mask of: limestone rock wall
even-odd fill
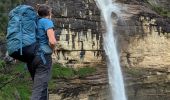
[[[94,0],[45,0],[41,0],[41,2],[37,0],[33,1],[35,2],[31,2],[35,7],[35,4],[42,3],[46,3],[52,7],[53,11],[53,22],[55,23],[56,35],[58,42],[57,49],[53,56],[54,61],[56,61],[60,63],[72,63],[87,62],[85,63],[94,62],[100,62],[102,59],[103,50],[102,49],[102,38],[100,18],[100,12],[97,7]],[[31,1],[26,1],[29,3]]]
[[[169,35],[170,31],[169,31],[168,27],[170,24],[168,19],[163,21],[164,22],[160,22],[160,19],[162,20],[164,19],[159,18],[153,18],[141,16],[140,15],[139,19],[141,22],[142,27],[143,31],[143,35],[141,36],[137,36],[139,35],[133,36],[128,40],[129,44],[128,44],[127,48],[122,49],[122,64],[129,67],[149,67],[153,68],[168,67],[170,64],[170,42]],[[166,26],[161,24],[165,24],[166,22]]]
[[[170,2],[166,0],[161,1],[157,0],[156,1],[152,0],[147,0],[147,2],[142,0],[136,1],[138,0],[118,0],[118,2],[122,3],[122,7],[127,7],[125,12],[123,14],[123,18],[126,23],[118,23],[116,30],[117,32],[119,43],[118,41],[118,46],[120,53],[120,58],[122,66],[133,67],[152,67],[156,68],[163,67],[167,67],[170,65],[169,58],[170,60],[169,48],[170,43],[169,36],[170,30],[170,22],[168,17],[162,17],[149,7],[146,3],[155,4],[162,6],[166,6]],[[58,49],[53,55],[54,61],[64,63],[68,63],[87,62],[85,63],[94,62],[101,62],[104,58],[103,46],[102,41],[102,35],[103,31],[102,28],[103,24],[100,20],[100,12],[97,7],[94,0],[43,0],[39,1],[37,0],[33,1],[29,1],[25,0],[28,2],[32,2],[34,5],[38,3],[45,3],[49,4],[53,9],[53,20],[55,23],[56,32],[59,45],[58,44]]]
[[[71,63],[80,62],[96,62],[101,61],[102,57],[102,48],[101,44],[102,40],[102,36],[100,28],[100,14],[98,9],[93,0],[74,0],[72,1],[68,0],[62,1],[64,0],[59,0],[53,1],[55,0],[51,1],[47,1],[52,7],[54,12],[55,18],[54,16],[54,21],[58,30],[61,30],[61,33],[58,34],[58,37],[59,49],[56,54],[53,55],[54,59],[58,61],[59,62]]]
[[[126,76],[128,77],[126,81],[126,85],[127,89],[128,100],[169,100],[170,94],[169,92],[170,88],[169,84],[170,80],[169,75],[170,75],[169,70],[168,68],[150,69],[152,68],[128,68],[128,70],[126,70]]]

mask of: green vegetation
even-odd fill
[[[0,100],[29,100],[29,98],[31,94],[32,81],[30,76],[27,70],[24,68],[25,64],[20,62],[18,62],[14,65],[12,64],[8,64],[6,63],[2,60],[0,60]],[[54,89],[57,85],[56,83],[57,79],[62,78],[67,79],[77,77],[84,77],[93,73],[97,70],[96,69],[91,67],[86,67],[80,68],[76,70],[72,68],[64,66],[63,66],[60,64],[55,64],[53,65],[52,74],[52,78],[50,82],[49,83],[49,89]]]
[[[6,32],[6,30],[8,19],[8,15],[9,11],[15,7],[23,2],[25,0],[0,0],[0,23],[1,21],[0,28],[0,36],[1,38],[5,36]]]
[[[170,10],[166,9],[162,7],[156,6],[154,6],[153,9],[155,11],[162,16],[169,17],[170,17]]]
[[[31,95],[31,87],[30,82],[29,84],[27,80],[26,82],[24,78],[23,80],[21,80],[17,82],[18,81],[13,81],[13,83],[8,84],[8,85],[1,89],[0,94],[0,100],[17,100],[15,99],[20,100],[29,100],[29,96]]]
[[[93,67],[82,67],[84,68],[80,68],[76,71],[76,75],[78,75],[80,77],[84,77],[88,75],[96,72],[96,69]]]
[[[149,4],[152,9],[160,15],[166,17],[170,17],[170,10],[165,7],[161,6],[158,4],[156,4],[149,0],[145,0],[145,2]]]
[[[62,66],[59,64],[54,64],[53,67],[52,74],[52,78],[67,78],[65,79],[76,77],[84,77],[93,73],[96,72],[96,69],[92,67],[86,67],[88,66],[80,68],[76,70],[72,68],[66,66]]]
[[[62,66],[59,64],[54,64],[52,70],[52,78],[70,78],[75,76],[74,70],[71,68]]]
[[[6,64],[3,60],[0,60],[0,73],[1,71],[0,76],[0,100],[29,100],[29,96],[31,93],[31,80],[29,79],[29,75],[26,71],[23,66],[25,65],[22,63],[18,63],[14,65],[10,64]]]

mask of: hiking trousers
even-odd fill
[[[33,82],[33,86],[31,100],[48,100],[48,83],[50,79],[51,75],[52,59],[51,55],[44,55],[44,57],[46,61],[45,65],[44,63],[41,58],[41,57],[37,55],[34,59],[32,63],[28,63],[27,66],[32,78]]]
[[[31,100],[48,100],[48,83],[50,79],[51,74],[52,60],[51,54],[44,54],[44,56],[46,63],[44,63],[44,62],[40,55],[36,55],[38,51],[37,51],[39,46],[38,45],[37,43],[34,43],[30,45],[22,48],[22,51],[23,55],[20,55],[21,50],[20,49],[17,51],[11,54],[10,56],[23,62],[27,63],[27,66],[30,73],[31,77],[33,81],[33,86]]]

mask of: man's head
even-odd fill
[[[41,17],[51,17],[51,13],[52,9],[47,5],[43,4],[41,5],[39,5],[38,10],[38,15]]]

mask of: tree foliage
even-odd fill
[[[7,24],[8,20],[8,14],[10,10],[23,2],[23,0],[0,0],[0,37],[4,36],[6,33]]]

